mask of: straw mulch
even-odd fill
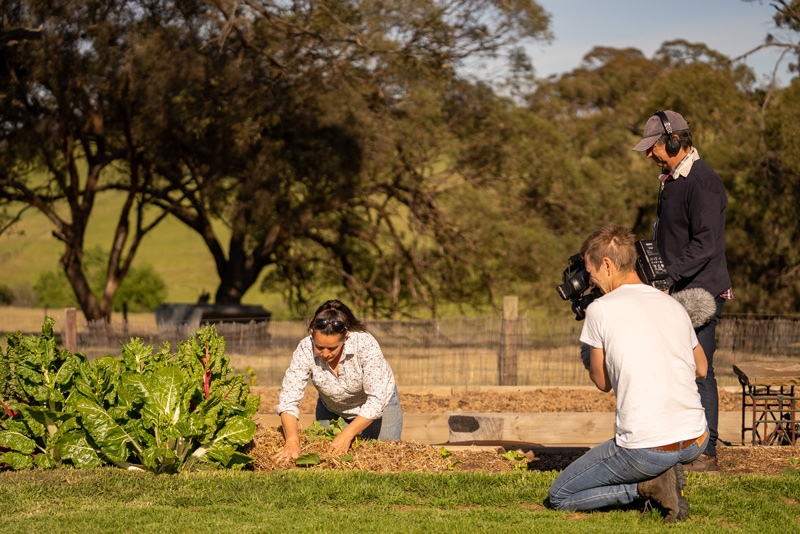
[[[529,450],[519,460],[507,460],[501,456],[508,451],[503,448],[477,448],[448,450],[444,445],[447,456],[442,453],[442,447],[422,444],[414,441],[354,441],[349,454],[353,458],[346,460],[329,452],[329,442],[322,440],[312,443],[301,433],[302,454],[317,453],[322,463],[304,469],[359,470],[382,473],[413,472],[441,473],[446,472],[478,472],[492,474],[512,471],[522,468],[539,471],[562,470],[580,456],[583,452],[541,452],[535,454]],[[759,474],[766,475],[778,475],[791,469],[800,472],[800,448],[790,446],[748,447],[736,446],[725,446],[721,444],[718,448],[719,474],[726,475]],[[244,451],[254,458],[254,471],[266,472],[299,468],[292,463],[278,464],[271,459],[283,448],[284,440],[279,427],[259,426],[253,442]]]
[[[721,474],[735,475],[746,474],[777,475],[785,471],[794,469],[800,477],[800,447],[794,446],[746,446],[726,447],[717,447],[718,455],[717,459]]]
[[[462,471],[492,473],[512,471],[525,463],[530,470],[562,470],[578,457],[580,453],[528,453],[525,460],[511,461],[501,458],[506,449],[480,448],[460,450],[453,448],[452,456],[444,457],[440,446],[427,445],[412,441],[382,442],[354,442],[350,452],[352,460],[346,461],[328,452],[329,442],[322,441],[311,443],[301,434],[303,453],[318,453],[322,463],[306,469],[362,470],[385,473],[409,471],[436,472]],[[490,412],[497,413],[576,412],[606,412],[614,410],[614,395],[587,389],[543,388],[525,392],[455,392],[447,396],[399,393],[404,413]],[[722,474],[739,474],[756,473],[774,475],[786,469],[797,469],[800,458],[800,447],[729,447],[720,445],[718,449],[718,463]],[[259,426],[254,440],[247,448],[246,453],[255,458],[255,471],[298,469],[294,464],[277,465],[271,458],[283,448],[284,439],[279,427]],[[253,393],[261,395],[260,412],[272,414],[280,388],[254,388]],[[741,411],[741,394],[720,390],[720,411]],[[317,401],[316,394],[305,395],[300,408],[302,413],[313,413]]]
[[[514,470],[517,464],[526,465],[531,456],[519,461],[504,460],[499,449],[485,450],[480,449],[447,451],[444,455],[441,448],[423,444],[413,441],[374,441],[354,440],[349,453],[352,458],[343,460],[340,456],[329,452],[330,441],[321,440],[311,443],[302,432],[300,436],[303,454],[317,453],[322,463],[304,469],[360,470],[383,473],[391,473],[412,471],[437,473],[441,472],[460,471],[496,473]],[[277,464],[272,458],[283,448],[284,440],[280,427],[259,426],[252,444],[244,451],[254,459],[254,471],[263,472],[298,468],[292,463]]]

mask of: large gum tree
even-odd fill
[[[519,44],[526,39],[547,39],[548,18],[538,5],[530,1],[281,1],[246,0],[239,2],[212,2],[218,11],[202,32],[172,33],[179,20],[155,31],[163,37],[153,50],[144,50],[136,67],[140,83],[151,86],[150,111],[142,114],[141,130],[154,138],[146,153],[155,179],[146,188],[151,202],[197,231],[212,253],[220,279],[215,302],[236,304],[269,266],[264,284],[286,291],[288,300],[301,306],[317,296],[319,288],[342,288],[359,308],[389,314],[416,304],[436,309],[438,299],[455,297],[484,298],[482,266],[469,239],[452,223],[438,198],[456,172],[458,145],[445,104],[459,88],[458,69],[468,58],[510,59],[517,70],[526,64]],[[156,63],[151,58],[157,53],[182,60]],[[225,233],[217,232],[218,220],[225,224]]]
[[[131,90],[129,54],[144,37],[137,25],[147,14],[133,2],[52,0],[44,1],[5,1],[0,4],[0,204],[3,210],[1,232],[10,229],[27,210],[39,210],[52,224],[52,235],[64,245],[60,263],[88,321],[107,320],[111,314],[113,298],[132,263],[142,239],[164,216],[144,217],[145,200],[142,191],[148,176],[142,173],[141,142],[133,130],[134,118],[142,106],[139,95]],[[84,253],[86,229],[100,194],[111,189],[122,191],[122,205],[108,250],[105,283],[99,295],[92,292],[85,268]]]
[[[548,39],[549,16],[532,0],[400,1],[124,0],[3,1],[0,11],[0,130],[0,201],[5,209],[2,229],[10,228],[27,209],[40,210],[53,224],[53,234],[64,246],[61,264],[88,320],[108,319],[115,292],[128,271],[143,237],[166,216],[176,217],[201,235],[213,257],[220,280],[214,301],[235,304],[270,266],[267,282],[286,291],[291,301],[302,303],[320,287],[342,287],[360,307],[388,313],[412,304],[435,308],[439,299],[455,295],[483,295],[481,267],[473,246],[448,219],[437,198],[443,181],[452,176],[456,145],[442,108],[466,59],[510,60],[518,71],[528,67],[521,44],[525,39]],[[110,244],[106,283],[100,296],[90,291],[83,260],[86,227],[100,195],[112,189],[125,198]]]

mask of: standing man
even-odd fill
[[[639,498],[654,498],[667,512],[664,523],[686,520],[690,509],[683,492],[686,481],[681,464],[692,462],[700,456],[708,441],[706,420],[695,381],[706,374],[706,361],[687,313],[677,300],[641,281],[635,270],[636,258],[635,239],[631,231],[621,226],[605,226],[588,237],[581,250],[591,282],[605,293],[588,305],[580,340],[590,347],[589,378],[604,392],[614,390],[616,397],[615,437],[593,448],[566,468],[549,488],[550,504],[560,510],[590,510],[612,505],[628,504]]]
[[[713,364],[713,357],[716,347],[715,329],[725,300],[733,298],[731,283],[725,256],[725,220],[727,197],[723,183],[717,173],[701,158],[692,144],[692,136],[687,122],[679,113],[669,111],[658,111],[646,122],[642,139],[632,150],[643,152],[662,169],[654,236],[669,274],[670,294],[693,286],[705,289],[716,298],[716,314],[704,325],[696,329],[696,333],[708,362],[708,372],[706,378],[696,381],[709,426],[710,438],[705,453],[685,469],[700,472],[718,472],[716,444],[718,437],[718,393]]]

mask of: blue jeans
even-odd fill
[[[699,457],[708,442],[708,437],[700,445],[696,442],[683,449],[674,451],[663,451],[652,449],[627,449],[616,446],[614,438],[593,448],[566,468],[557,478],[549,489],[550,504],[556,509],[572,511],[597,509],[607,506],[629,504],[639,497],[637,486],[638,482],[654,478],[679,463],[689,463]]]
[[[399,401],[399,397],[396,385],[395,389],[383,411],[382,417],[372,422],[368,427],[361,432],[358,436],[364,439],[393,440],[401,440],[403,421],[402,410]],[[315,418],[323,427],[329,427],[329,420],[335,420],[341,417],[345,420],[346,427],[355,417],[346,417],[330,411],[324,404],[319,397],[315,412]]]
[[[716,348],[716,341],[715,332],[725,299],[718,296],[714,298],[716,303],[716,314],[708,323],[696,330],[697,338],[705,353],[708,363],[708,370],[705,379],[695,380],[704,410],[709,429],[709,443],[704,453],[714,456],[717,454],[716,447],[718,436],[718,416],[719,408],[718,391],[713,364],[713,358]]]

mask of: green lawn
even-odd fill
[[[519,472],[497,475],[456,473],[440,474],[407,473],[392,475],[359,472],[293,471],[268,474],[217,472],[157,476],[105,468],[94,470],[61,470],[0,473],[0,523],[3,534],[39,532],[122,532],[141,533],[190,532],[194,533],[307,532],[573,532],[629,533],[634,532],[753,532],[780,533],[800,531],[800,476],[708,476],[689,474],[687,497],[693,509],[689,521],[676,525],[662,525],[660,511],[642,515],[642,506],[589,513],[566,513],[546,508],[547,490],[556,472]]]

